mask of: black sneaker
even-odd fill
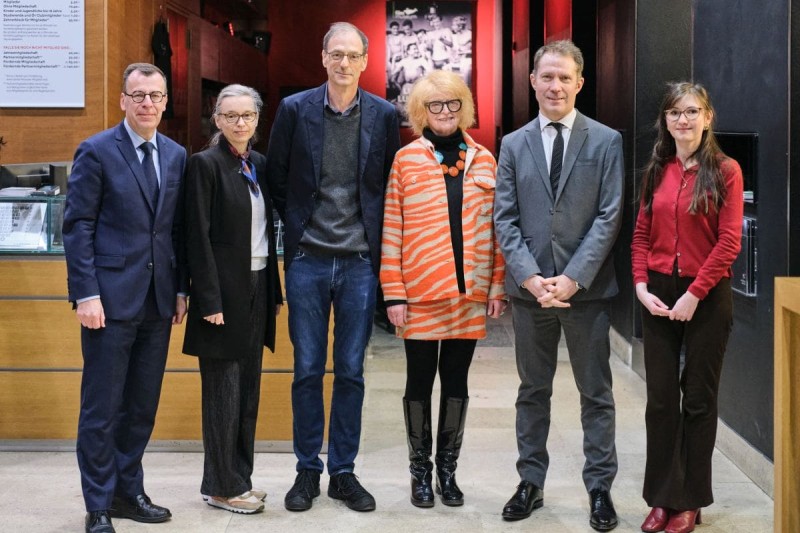
[[[348,508],[357,511],[373,511],[376,507],[375,499],[360,483],[355,474],[348,472],[335,475],[331,477],[328,489],[328,496],[338,500],[343,500]]]
[[[320,472],[311,470],[301,470],[297,475],[294,484],[285,497],[285,508],[290,511],[304,511],[312,508],[313,498],[320,496]]]

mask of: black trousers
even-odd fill
[[[642,315],[648,400],[646,409],[647,455],[643,495],[648,505],[681,510],[695,509],[707,506],[713,502],[711,482],[711,466],[717,426],[717,402],[722,363],[732,323],[732,296],[729,278],[723,278],[698,305],[692,318],[689,322],[672,321],[668,318],[651,316],[645,309]],[[692,282],[694,278],[680,278],[676,274],[666,275],[650,271],[648,289],[671,308]],[[685,347],[685,364],[680,370],[681,347]]]
[[[477,341],[472,339],[423,340],[404,339],[407,362],[407,378],[405,396],[407,400],[418,401],[430,399],[438,367],[441,385],[441,398],[468,398],[468,374]]]
[[[232,359],[198,358],[202,384],[202,408],[204,455],[204,469],[201,491],[203,495],[226,497],[237,496],[252,489],[251,477],[254,465],[254,444],[259,402],[266,315],[266,269],[251,272],[250,289],[250,301],[242,303],[250,307],[250,339],[248,353],[231,355],[239,358]]]

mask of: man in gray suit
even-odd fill
[[[551,395],[561,331],[564,330],[575,381],[581,396],[581,419],[584,432],[584,483],[590,496],[591,526],[598,531],[612,530],[618,522],[609,491],[617,470],[615,443],[615,415],[609,355],[609,299],[618,292],[611,253],[621,222],[624,175],[621,134],[579,113],[575,108],[576,95],[582,87],[583,56],[571,41],[557,41],[538,49],[530,77],[540,109],[538,118],[503,139],[499,161],[495,210],[496,233],[506,261],[506,286],[512,300],[517,366],[521,381],[518,393],[516,426],[519,455],[517,466],[521,482],[501,513],[506,520],[524,519],[543,504],[543,488],[549,461],[546,445],[549,429]]]

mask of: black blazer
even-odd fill
[[[284,98],[280,103],[271,132],[267,156],[269,181],[275,206],[284,224],[284,268],[288,269],[297,250],[302,236],[315,208],[320,176],[323,145],[325,84],[319,87]],[[379,273],[384,200],[386,185],[394,156],[400,146],[399,128],[396,109],[386,101],[361,89],[361,127],[358,170],[358,199],[375,275]]]
[[[238,159],[230,152],[227,141],[222,137],[219,144],[191,156],[188,164],[186,194],[186,236],[190,283],[189,308],[183,352],[190,355],[236,360],[246,353],[249,336],[249,287],[251,256],[251,206],[249,189]],[[263,155],[253,151],[250,158],[255,167],[259,184],[265,201],[269,250],[267,269],[268,287],[264,345],[274,351],[275,343],[275,306],[283,301],[279,279],[271,201],[266,181],[266,161]],[[202,318],[220,312],[224,314],[225,325],[213,325]]]

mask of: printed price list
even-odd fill
[[[84,42],[85,20],[85,0],[0,0],[2,15],[0,25],[0,107],[63,107],[68,108],[85,107],[85,55]]]

